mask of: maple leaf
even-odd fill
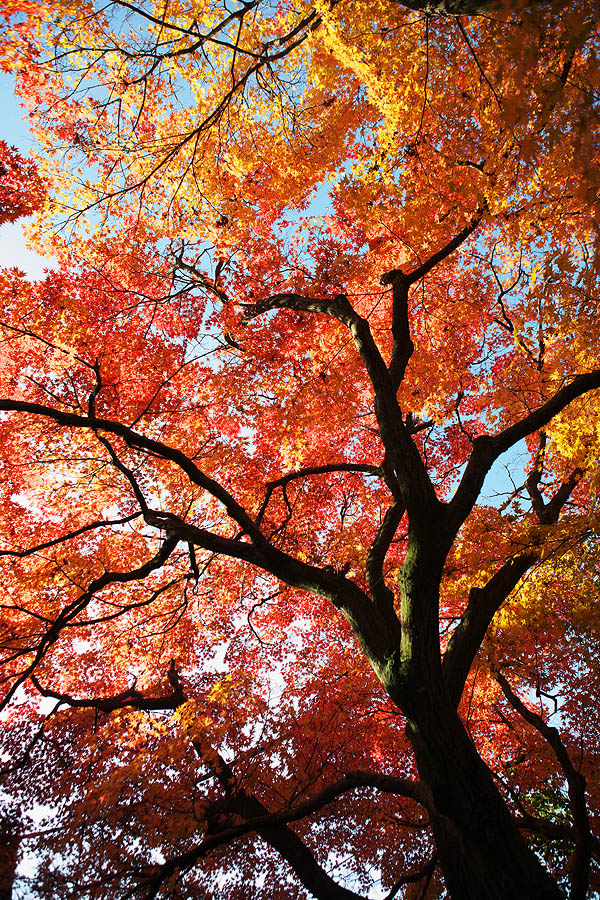
[[[0,141],[0,225],[7,222],[14,222],[20,217],[29,215],[40,206],[45,197],[45,187],[38,174],[37,168],[34,163],[23,158],[14,147],[8,146],[5,141]]]

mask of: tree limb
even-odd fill
[[[547,724],[542,717],[528,708],[513,691],[509,683],[502,673],[498,672],[495,677],[508,701],[523,719],[530,724],[541,734],[551,747],[559,763],[567,781],[570,808],[573,816],[575,841],[575,854],[571,879],[570,900],[586,900],[589,886],[589,871],[593,848],[593,843],[585,797],[586,785],[585,777],[574,768],[566,748],[557,729]]]
[[[273,492],[278,487],[283,487],[291,481],[315,475],[342,472],[356,473],[376,476],[381,475],[381,467],[368,464],[352,463],[335,463],[318,466],[304,467],[267,483],[263,502],[256,517],[256,523],[260,526],[264,516]]]
[[[414,351],[414,345],[411,338],[408,314],[408,300],[410,281],[407,276],[403,276],[398,272],[393,281],[392,328],[393,346],[389,366],[390,379],[396,392],[403,380],[407,365]]]
[[[456,535],[459,529],[472,509],[481,490],[485,478],[491,467],[498,457],[526,437],[541,429],[572,402],[583,395],[600,387],[600,369],[575,376],[571,382],[561,388],[544,403],[517,422],[495,435],[484,435],[476,438],[473,443],[473,449],[458,487],[448,506],[448,521],[452,534]]]
[[[423,523],[423,527],[429,527],[433,516],[440,506],[426,468],[406,426],[396,399],[397,390],[371,332],[368,321],[358,314],[344,294],[339,294],[332,298],[311,298],[293,293],[283,293],[270,296],[247,308],[241,321],[247,323],[252,319],[271,310],[284,308],[300,311],[327,314],[338,320],[350,330],[356,348],[361,358],[370,380],[375,394],[374,407],[380,434],[389,463],[395,470],[407,511],[413,524]],[[397,373],[401,368],[400,357],[395,367]],[[398,330],[404,332],[405,326],[400,322]]]
[[[161,442],[137,433],[127,426],[111,420],[78,415],[35,403],[20,401],[0,400],[0,411],[27,413],[51,419],[66,427],[89,429],[94,432],[103,431],[117,435],[130,447],[145,450],[161,458],[172,461],[187,474],[191,482],[201,487],[222,503],[229,515],[250,538],[251,543],[223,537],[188,523],[171,513],[148,509],[143,516],[149,525],[165,530],[169,542],[182,540],[213,552],[249,562],[266,570],[288,585],[310,591],[331,600],[345,615],[367,656],[376,669],[384,665],[400,640],[400,624],[393,610],[388,607],[379,611],[374,617],[371,600],[357,585],[342,574],[314,566],[297,559],[276,547],[265,537],[246,511],[223,486],[208,476],[184,453]],[[402,425],[407,440],[423,466],[418,453]],[[81,611],[88,600],[77,611]]]
[[[528,570],[540,557],[543,538],[539,531],[532,536],[532,545],[528,550],[513,557],[505,562],[483,588],[471,587],[466,609],[448,641],[443,661],[444,676],[453,704],[458,706],[469,671],[494,616]],[[581,477],[580,470],[576,470],[569,479],[560,486],[548,504],[544,504],[540,494],[534,508],[540,523],[547,526],[557,522],[561,511]],[[536,471],[537,461],[532,471]]]
[[[54,539],[24,550],[0,550],[0,557],[5,556],[11,556],[22,558],[50,548],[56,546],[88,532],[99,528],[125,524],[141,516],[142,512],[137,512],[119,519],[111,520],[100,520],[92,522],[87,525]]]
[[[316,861],[308,848],[287,825],[320,810],[346,792],[360,788],[371,787],[384,792],[404,796],[424,805],[435,815],[439,815],[436,810],[429,789],[424,783],[367,772],[356,771],[350,773],[336,783],[325,788],[313,797],[290,808],[270,814],[260,801],[252,795],[240,791],[234,799],[231,809],[246,818],[245,822],[227,827],[206,837],[200,844],[163,864],[150,878],[144,900],[154,900],[162,884],[178,870],[190,869],[202,858],[214,849],[253,832],[258,834],[279,852],[282,857],[290,864],[304,886],[320,900],[362,900],[359,896],[335,883]]]
[[[217,758],[215,773],[226,792],[228,800],[216,804],[218,811],[209,822],[209,833],[197,846],[159,866],[146,881],[146,900],[156,897],[161,885],[177,871],[188,869],[213,850],[255,832],[277,851],[290,865],[303,885],[320,900],[363,900],[357,894],[337,884],[318,863],[307,846],[288,825],[316,813],[345,793],[362,788],[372,788],[382,792],[406,797],[424,806],[432,816],[438,816],[429,787],[421,782],[360,770],[352,771],[333,784],[327,786],[313,796],[282,810],[270,812],[256,796],[236,786],[232,768],[214,751],[206,752],[200,741],[193,740],[193,744],[201,759],[209,758],[213,767]],[[33,683],[41,694],[77,708],[92,708],[106,713],[129,707],[147,711],[174,710],[186,702],[186,697],[173,661],[167,674],[172,690],[171,694],[147,699],[134,686],[110,698],[78,699],[42,686],[36,677],[32,676]],[[424,876],[410,873],[401,883],[407,883]],[[244,818],[243,822],[228,822],[230,816]]]
[[[50,647],[58,640],[63,629],[85,609],[97,592],[110,584],[117,583],[126,583],[137,580],[141,580],[155,570],[162,567],[178,543],[178,538],[169,534],[162,544],[155,556],[135,569],[124,572],[107,572],[92,581],[87,590],[78,598],[66,606],[45,633],[41,636],[33,659],[17,677],[0,703],[0,711],[6,707],[20,686],[32,675]]]
[[[484,210],[480,209],[460,232],[452,238],[438,251],[434,253],[423,263],[408,274],[399,269],[390,270],[381,277],[381,283],[394,285],[398,282],[405,282],[408,287],[425,277],[432,269],[449,256],[473,233],[483,218]]]

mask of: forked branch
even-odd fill
[[[459,485],[448,507],[448,521],[452,534],[456,535],[475,504],[486,476],[500,455],[516,445],[519,441],[544,428],[551,420],[576,399],[600,387],[600,370],[595,370],[588,373],[576,375],[571,382],[562,387],[540,406],[512,425],[495,435],[484,435],[476,438],[473,444],[473,449]]]
[[[108,571],[92,581],[86,591],[64,607],[58,616],[40,637],[32,659],[18,675],[0,703],[0,711],[6,707],[18,689],[34,673],[48,651],[59,639],[64,629],[80,615],[99,591],[112,584],[123,584],[144,579],[154,571],[163,566],[177,545],[178,538],[168,534],[155,555],[137,568],[121,572]],[[22,650],[18,655],[32,656],[31,650]]]
[[[539,531],[532,534],[530,547],[506,561],[484,587],[471,587],[466,609],[451,636],[444,655],[443,666],[444,677],[453,703],[458,706],[468,674],[493,618],[526,573],[539,560],[543,544],[543,535]],[[548,503],[544,504],[540,495],[533,507],[541,524],[548,525],[556,523],[564,506],[578,483],[581,475],[577,468],[566,482],[561,485]],[[537,460],[533,472],[537,472]]]

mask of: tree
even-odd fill
[[[356,900],[378,887],[387,897],[590,898],[600,888],[597,567],[599,122],[598,9],[594,2],[518,7],[462,2],[199,3],[193,0],[82,5],[64,0],[49,7],[20,6],[8,26],[20,85],[42,148],[36,162],[50,197],[39,210],[30,238],[58,258],[59,268],[37,284],[8,269],[2,281],[3,707],[6,719],[4,789],[13,802],[50,804],[53,841],[23,831],[39,862],[38,894],[65,897],[313,897]],[[483,483],[502,456],[513,484],[495,500]]]

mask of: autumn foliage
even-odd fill
[[[33,161],[0,142],[0,223],[36,211],[28,241],[57,262],[40,282],[11,267],[0,271],[0,402],[2,757],[3,828],[23,859],[15,880],[28,897],[360,900],[369,897],[475,900],[592,899],[600,889],[600,635],[597,616],[600,344],[600,43],[598,6],[591,0],[510,5],[460,0],[434,2],[145,0],[6,4],[4,67],[14,72],[39,148]]]
[[[0,224],[16,221],[20,217],[30,215],[39,207],[44,197],[44,188],[35,165],[22,157],[14,147],[9,147],[4,141],[0,141]]]

